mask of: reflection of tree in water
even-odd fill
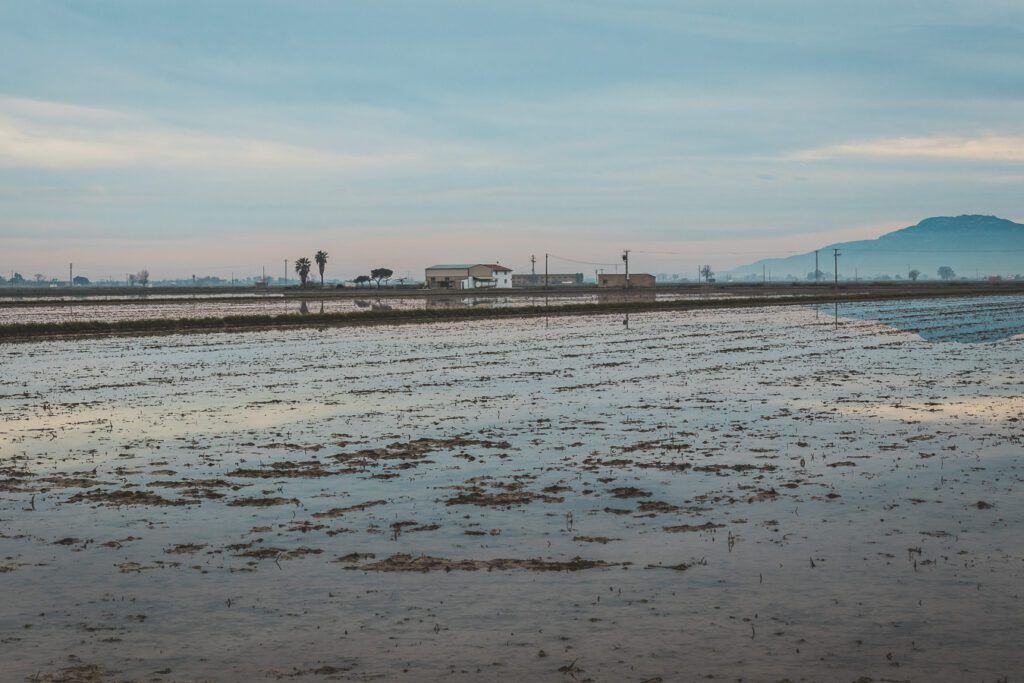
[[[379,299],[374,301],[359,299],[354,300],[354,304],[359,308],[375,310],[393,310],[393,306]]]
[[[308,315],[309,311],[306,300],[301,300],[300,305],[300,314],[304,315]]]

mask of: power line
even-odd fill
[[[709,251],[701,249],[701,253],[709,253],[717,255],[756,255],[766,253],[763,251],[756,252],[750,251]],[[666,255],[691,256],[693,252],[654,251],[650,251],[632,250],[632,253],[655,255]],[[772,253],[785,254],[802,254],[806,252],[799,250],[793,250],[791,251],[775,251]]]
[[[556,259],[573,263],[585,265],[608,266],[615,266],[619,265],[617,262],[613,263],[608,263],[592,262],[580,260],[572,259],[566,257],[562,257],[554,254],[548,254],[548,256]]]

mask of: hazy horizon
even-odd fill
[[[155,279],[283,273],[283,260],[329,251],[328,277],[348,277],[381,265],[417,277],[433,262],[494,261],[528,272],[530,253],[612,264],[630,247],[635,271],[689,274],[706,261],[717,271],[845,240],[872,238],[935,215],[990,214],[1019,221],[1024,168],[1023,6],[1003,0],[886,3],[876,0],[843,6],[792,0],[776,3],[652,2],[467,2],[338,4],[326,2],[54,2],[42,0],[0,6],[0,36],[9,65],[0,80],[0,273],[65,277],[69,261],[78,273],[97,280],[147,268]],[[552,271],[593,271],[595,266],[552,259]]]

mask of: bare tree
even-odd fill
[[[921,274],[919,270],[913,268],[908,274],[910,280],[915,281],[919,278]]]
[[[136,279],[142,287],[148,285],[150,275],[148,269],[141,269],[136,275]]]
[[[709,265],[703,265],[700,269],[699,274],[704,278],[705,282],[709,282],[714,275],[714,273]]]
[[[947,266],[942,266],[938,269],[937,273],[942,280],[950,280],[955,278],[955,271],[951,267]]]

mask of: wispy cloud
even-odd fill
[[[794,160],[811,161],[855,157],[894,158],[925,158],[981,162],[994,162],[1015,163],[1024,162],[1024,136],[998,135],[983,135],[974,137],[952,136],[883,138],[837,144],[799,152],[789,157]]]
[[[271,169],[317,168],[338,171],[357,171],[414,164],[418,159],[416,153],[392,151],[351,154],[272,140],[205,133],[167,127],[140,117],[121,112],[42,101],[17,99],[0,99],[0,167],[60,169],[110,168],[143,166],[147,167]]]

